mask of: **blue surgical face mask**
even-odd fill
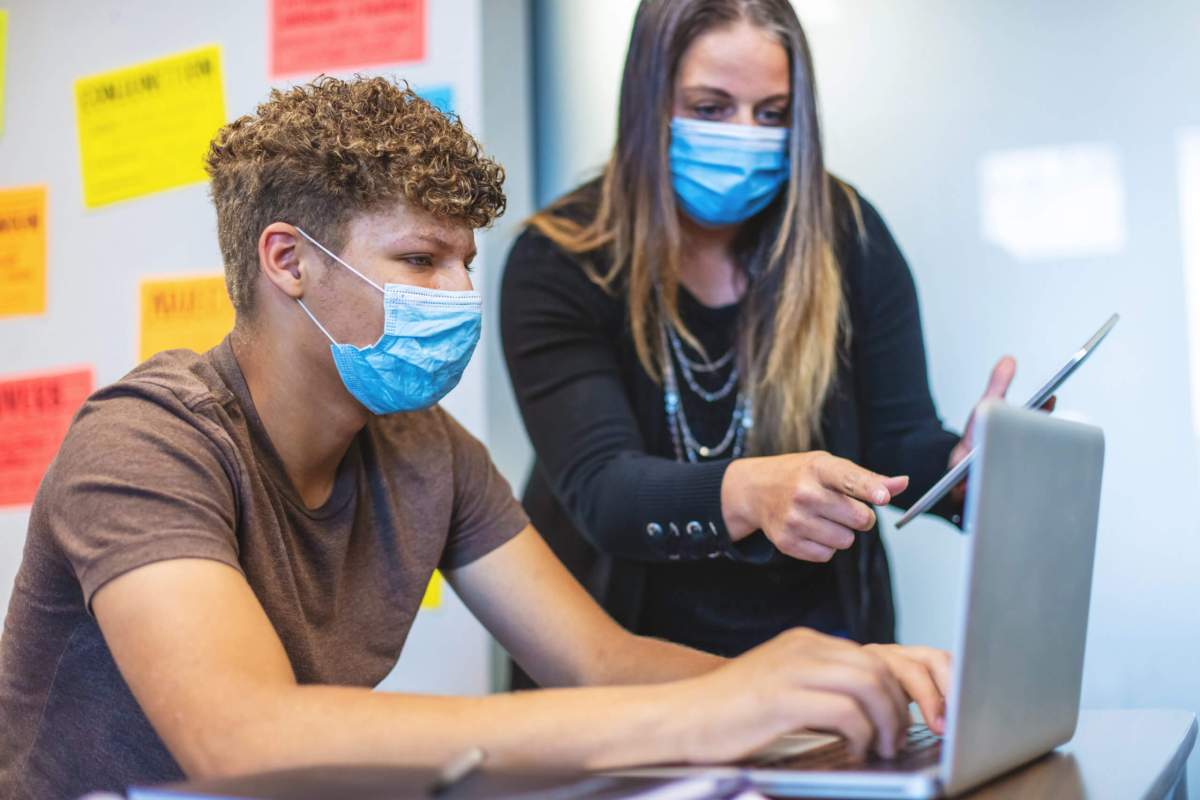
[[[684,211],[702,226],[717,227],[741,223],[765,208],[774,199],[789,176],[788,128],[746,125],[681,118],[674,118],[671,125],[670,166],[675,194]]]
[[[300,299],[299,305],[330,341],[334,362],[345,387],[366,408],[379,415],[425,409],[437,403],[458,383],[480,337],[482,298],[476,291],[441,291],[396,284],[381,287],[298,228],[302,235],[325,253],[383,294],[384,312],[384,332],[377,342],[365,347],[337,343]]]

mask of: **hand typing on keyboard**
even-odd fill
[[[841,735],[848,756],[862,760],[870,753],[890,759],[903,751],[911,719],[907,706],[915,699],[936,733],[941,731],[944,703],[943,687],[948,683],[949,656],[935,649],[894,646],[864,646],[804,629],[787,632],[712,671],[664,691],[683,691],[685,696],[676,698],[679,708],[690,709],[684,722],[686,759],[693,763],[737,762],[783,735],[799,730],[822,731]]]
[[[945,699],[950,689],[951,662],[950,655],[944,651],[921,646],[880,645],[868,644],[864,649],[881,658],[888,666],[910,698],[917,703],[926,724],[933,733],[943,735],[945,726]]]

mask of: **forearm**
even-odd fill
[[[628,560],[657,562],[697,561],[718,557],[759,564],[768,562],[777,554],[772,544],[753,527],[739,531],[737,537],[731,536],[725,511],[727,477],[746,459],[706,462],[700,464],[682,463],[638,453],[606,466],[603,475],[577,489],[565,485],[558,488],[559,498],[575,498],[573,511],[586,537],[601,551]]]
[[[727,659],[664,640],[627,634],[613,654],[607,658],[597,660],[595,673],[588,678],[591,685],[656,684],[696,677],[707,673],[726,663]]]
[[[439,766],[472,746],[485,750],[489,766],[501,768],[532,767],[575,769],[616,768],[644,763],[678,761],[686,758],[685,728],[678,720],[688,703],[674,700],[688,690],[687,683],[665,687],[640,686],[546,690],[470,698],[380,693],[352,687],[300,686],[261,692],[249,702],[230,704],[238,709],[222,725],[188,729],[189,742],[178,743],[172,750],[190,776],[241,774],[315,764],[388,764],[408,766]]]
[[[606,686],[659,683],[701,675],[720,665],[724,660],[688,648],[636,635],[616,623],[563,567],[534,528],[528,528],[500,547],[469,564],[445,573],[458,595],[501,644],[542,687]]]
[[[649,562],[702,560],[724,552],[730,546],[721,509],[721,485],[728,462],[682,463],[641,452],[627,451],[596,466],[561,471],[554,485],[555,493],[574,518],[581,532],[599,551],[627,560]]]

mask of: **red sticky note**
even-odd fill
[[[29,374],[0,378],[0,507],[27,505],[32,503],[41,479],[56,454],[74,415],[92,391],[94,383],[93,370],[89,367],[64,371]]]
[[[271,37],[271,77],[301,74],[313,74],[374,65],[424,60],[426,47],[426,0],[272,0]]]

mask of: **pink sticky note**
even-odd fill
[[[38,373],[0,378],[0,507],[31,505],[44,473],[56,454],[73,417],[92,390],[94,382],[92,368],[84,367],[63,371]]]
[[[339,71],[366,66],[424,60],[426,48],[426,0],[272,0],[270,31],[271,77]]]

